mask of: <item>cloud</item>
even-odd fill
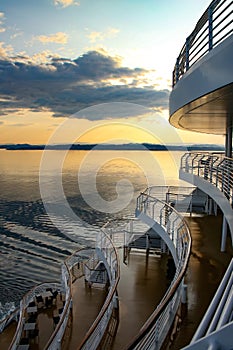
[[[15,33],[10,36],[11,39],[14,39],[18,37],[23,35],[24,33],[21,31],[19,31]]]
[[[0,33],[7,31],[6,30],[3,26],[2,28],[5,18],[5,14],[2,12],[0,12]]]
[[[97,41],[98,40],[103,40],[103,34],[100,32],[92,31],[91,33],[86,36],[89,38],[89,39],[91,43],[93,43]]]
[[[0,57],[8,57],[13,51],[13,47],[10,45],[5,46],[5,43],[4,42],[0,42]]]
[[[168,102],[169,90],[157,90],[152,86],[147,86],[146,83],[147,70],[140,68],[133,69],[122,66],[122,59],[117,56],[115,57],[109,56],[106,52],[90,51],[72,60],[67,58],[57,57],[51,57],[45,62],[38,64],[24,56],[9,58],[1,58],[0,63],[0,115],[6,115],[11,110],[19,110],[25,108],[35,111],[48,110],[53,112],[54,117],[69,116],[87,107],[102,103],[113,102],[128,102],[140,104],[146,107],[151,107],[159,111],[168,107]],[[94,115],[84,116],[83,114],[83,118],[93,120],[107,118],[107,115],[100,116]],[[142,85],[143,76],[145,81],[145,86]],[[122,81],[131,81],[132,83],[122,83]],[[109,115],[109,118],[117,118],[113,115]],[[141,83],[137,86],[137,80]]]
[[[43,35],[41,35],[34,37],[34,39],[39,41],[44,44],[50,43],[65,44],[68,42],[68,35],[66,33],[62,32],[56,32],[58,33],[47,35],[49,36]]]
[[[87,35],[87,36],[92,44],[98,41],[103,41],[105,39],[112,38],[116,36],[119,31],[119,29],[115,28],[108,28],[106,32],[101,32],[93,31]]]
[[[55,7],[56,6],[60,6],[64,8],[72,5],[80,6],[80,3],[78,1],[72,0],[54,0]]]

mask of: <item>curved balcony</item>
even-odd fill
[[[233,5],[231,0],[213,0],[196,25],[192,33],[188,36],[184,45],[177,59],[173,73],[173,89],[170,95],[170,123],[177,128],[194,131],[215,134],[225,134],[227,129],[232,123],[232,110],[231,103],[233,96]]]
[[[233,213],[232,209],[233,201],[233,159],[226,157],[222,154],[194,152],[190,152],[184,154],[181,160],[180,174],[180,178],[196,186],[209,195],[221,209],[228,224],[231,233],[232,245],[233,243]],[[225,233],[223,233],[222,250],[224,250],[225,242]]]
[[[184,286],[183,282],[189,258],[191,247],[191,238],[188,226],[182,216],[171,206],[153,196],[147,195],[147,191],[139,196],[137,202],[136,215],[143,223],[147,225],[147,230],[152,229],[162,238],[162,242],[166,244],[173,258],[175,265],[175,273],[170,285],[161,301],[157,307],[146,322],[137,335],[127,347],[127,350],[138,349],[149,349],[152,343],[154,349],[160,349],[172,325],[181,301],[182,294]],[[126,246],[132,242],[132,237],[138,237],[138,235],[144,235],[143,231],[139,232],[142,224],[138,227],[138,222],[130,221],[124,231],[126,237],[124,240]],[[114,230],[111,226],[111,233],[114,237]],[[136,236],[134,230],[134,224],[136,227]],[[116,234],[119,235],[119,230],[117,229]]]
[[[36,286],[27,293],[23,298],[20,303],[19,317],[16,331],[8,350],[13,350],[17,349],[20,344],[25,345],[29,344],[30,338],[34,338],[38,336],[39,328],[38,330],[37,313],[38,309],[42,308],[44,309],[50,306],[47,304],[48,300],[48,296],[51,297],[51,306],[52,304],[52,299],[53,293],[59,293],[64,296],[64,308],[62,308],[62,312],[61,317],[63,324],[66,324],[69,313],[69,305],[71,297],[69,280],[62,279],[62,284],[54,283],[50,282],[41,284]],[[60,334],[60,324],[58,324],[55,329],[54,332]],[[51,328],[51,337],[54,329]],[[64,285],[67,284],[67,288],[65,290]],[[48,347],[44,347],[47,349]]]
[[[233,244],[233,211],[232,207],[233,203],[233,159],[226,157],[222,154],[201,153],[191,152],[184,155],[181,161],[180,178],[196,185],[211,196],[223,212],[224,216],[221,249],[225,251],[226,238],[227,232],[225,223],[227,222],[231,233],[232,246]],[[189,346],[185,347],[185,349],[195,350],[214,349],[221,347],[221,349],[230,349],[232,345],[233,313],[233,292],[232,288],[233,284],[233,259],[232,259],[225,274],[213,299],[210,304],[208,309],[195,334]]]
[[[37,336],[41,348],[49,350],[60,349],[62,348],[69,321],[73,306],[76,306],[72,289],[72,284],[78,279],[84,276],[86,282],[90,286],[94,283],[108,283],[109,288],[104,302],[100,309],[97,317],[81,341],[78,349],[96,349],[104,337],[114,310],[118,308],[117,297],[117,286],[119,278],[119,264],[117,252],[110,238],[101,230],[97,236],[96,250],[87,249],[81,249],[70,256],[64,263],[61,270],[61,283],[53,283],[49,282],[38,285],[31,289],[23,298],[20,303],[20,308],[9,315],[1,323],[1,332],[13,320],[17,320],[17,327],[8,350],[14,350],[24,346],[26,350]],[[104,264],[104,268],[99,269],[100,264]],[[50,318],[51,322],[43,322]],[[38,336],[43,334],[42,339]],[[46,330],[43,323],[46,323]]]
[[[198,187],[210,197],[209,206],[219,207],[223,213],[221,251],[226,251],[227,225],[231,233],[231,239],[233,243],[233,232],[232,189],[233,185],[232,134],[232,115],[233,79],[233,2],[229,0],[213,0],[196,25],[193,31],[188,37],[177,59],[173,73],[173,89],[170,96],[170,122],[173,126],[186,130],[215,134],[226,135],[225,148],[226,157],[222,154],[207,154],[198,152],[186,153],[181,159],[180,178]],[[233,298],[232,287],[232,276],[233,266],[231,262],[213,299],[189,346],[184,349],[232,349],[232,302]]]

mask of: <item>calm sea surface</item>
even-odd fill
[[[51,151],[42,168],[40,168],[43,151],[12,151],[0,150],[0,232],[1,236],[0,245],[0,300],[1,312],[13,302],[17,305],[22,296],[30,288],[39,282],[58,280],[60,272],[60,265],[66,257],[81,246],[90,246],[94,244],[96,231],[110,219],[122,220],[122,218],[134,216],[134,211],[137,197],[142,190],[152,185],[178,184],[178,165],[181,154],[177,152],[121,151],[71,151],[67,153],[63,151]]]

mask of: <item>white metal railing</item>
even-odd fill
[[[85,275],[85,277],[88,281],[89,276],[86,275],[86,271],[94,270],[99,261],[99,257],[97,255],[95,250],[91,249],[84,249],[79,250],[75,252],[69,257],[65,261],[62,270],[62,275],[63,287],[66,291],[65,305],[59,322],[55,330],[49,340],[45,348],[45,349],[49,350],[60,349],[63,336],[65,332],[69,317],[70,313],[71,305],[72,301],[71,288],[71,283],[72,281]]]
[[[86,335],[78,349],[87,350],[97,349],[105,333],[114,308],[118,307],[117,294],[117,287],[119,280],[119,260],[117,252],[115,246],[110,238],[103,230],[99,230],[96,241],[96,251],[99,258],[105,265],[108,275],[110,284],[107,297],[97,317],[89,330]]]
[[[138,213],[142,212],[152,219],[155,222],[162,226],[173,242],[177,257],[176,270],[175,275],[166,293],[160,303],[141,329],[138,334],[127,347],[127,350],[140,349],[160,349],[171,326],[181,299],[181,295],[183,284],[183,280],[187,266],[191,248],[191,237],[189,229],[184,219],[176,210],[166,203],[143,192],[138,198],[137,203],[137,207]]]
[[[65,294],[65,303],[62,314],[60,316],[60,320],[53,332],[49,340],[43,348],[49,350],[60,349],[63,336],[65,331],[69,316],[70,312],[71,294],[71,282],[70,269],[74,267],[80,261],[80,257],[76,257],[77,251],[62,266],[61,283],[59,284],[54,282],[54,283],[49,282],[40,284],[31,289],[23,298],[20,303],[19,319],[16,331],[13,339],[9,348],[9,350],[13,350],[16,349],[20,341],[25,322],[24,315],[27,307],[37,296],[42,295],[48,288],[54,290],[61,292]]]
[[[20,307],[17,312],[18,316],[18,321],[17,328],[9,348],[9,350],[15,350],[20,342],[25,322],[24,316],[26,308],[36,297],[42,294],[49,288],[56,290],[65,294],[65,303],[62,314],[60,316],[60,320],[44,348],[48,350],[60,349],[63,336],[65,332],[70,313],[72,300],[71,289],[71,285],[72,281],[84,275],[86,271],[94,270],[97,264],[102,259],[108,272],[110,286],[108,294],[104,304],[99,314],[91,327],[87,333],[79,349],[96,349],[102,338],[105,332],[114,308],[118,307],[117,296],[117,286],[119,279],[119,261],[117,252],[110,238],[101,230],[97,236],[97,241],[96,250],[86,249],[81,249],[68,257],[62,266],[61,280],[61,284],[48,282],[40,284],[31,289],[23,298],[20,303]],[[13,312],[3,323],[3,329],[8,323],[8,318],[16,317]]]
[[[233,315],[233,259],[232,259],[222,280],[215,295],[210,304],[206,313],[194,335],[190,344],[184,349],[195,350],[218,349],[228,349],[232,348]]]
[[[178,259],[181,257],[181,253],[185,251],[190,238],[189,234],[189,230],[183,217],[171,206],[165,202],[153,196],[147,195],[146,193],[142,193],[137,199],[137,211],[140,213],[144,213],[152,219],[162,227],[163,227],[172,241],[174,245],[176,251],[176,255]]]
[[[188,173],[196,175],[203,178],[212,184],[220,190],[225,196],[229,201],[232,206],[233,204],[233,159],[231,158],[225,157],[223,153],[210,153],[194,152],[190,152],[184,154],[181,159],[181,170]]]
[[[129,246],[132,242],[136,240],[143,235],[148,231],[148,225],[144,223],[136,218],[125,219],[120,221],[110,221],[106,224],[102,228],[104,232],[110,236],[113,242],[115,247],[119,248]]]
[[[229,36],[233,33],[233,1],[229,0],[213,0],[207,9],[197,23],[193,31],[187,38],[176,61],[173,73],[173,88],[184,73],[188,71],[191,66]]]
[[[185,213],[191,213],[194,211],[201,211],[207,213],[209,212],[209,200],[208,195],[199,190],[193,186],[153,186],[146,189],[143,193],[153,196],[156,196],[156,198],[166,202],[174,207],[178,211],[185,215]]]
[[[178,200],[180,196],[182,200],[183,195],[184,196],[190,196],[196,188],[195,186],[152,186],[145,189],[144,193],[166,202],[169,203],[169,199],[168,201],[167,199],[170,195],[175,194],[177,197]]]
[[[20,307],[18,307],[13,311],[12,311],[7,315],[0,321],[0,334],[13,320],[17,321],[19,317],[20,309]]]
[[[72,280],[70,271],[67,265],[66,260],[62,266],[61,283],[62,289],[65,294],[65,304],[61,316],[60,314],[60,319],[56,327],[49,340],[45,346],[44,349],[49,350],[54,350],[61,349],[61,344],[63,336],[65,332],[69,317],[70,313],[72,296],[71,293],[71,286]]]
[[[59,290],[58,289],[62,290],[61,285],[60,285],[56,283],[44,283],[36,286],[29,291],[23,298],[20,303],[19,319],[18,322],[17,328],[11,343],[9,347],[9,350],[15,350],[17,347],[20,341],[25,322],[24,316],[25,312],[26,309],[30,302],[33,301],[36,296],[40,295],[48,289],[46,288],[51,288],[55,290]]]
[[[233,259],[232,259],[215,295],[190,344],[185,349],[201,350],[208,349],[218,349],[221,344],[221,349],[230,349],[229,345],[232,345],[232,341],[228,340],[232,337],[233,325]],[[183,155],[181,161],[181,171],[189,173],[201,177],[219,189],[226,196],[232,207],[233,201],[233,159],[231,158],[225,157],[223,153],[213,153],[191,152]]]

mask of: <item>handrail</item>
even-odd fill
[[[231,336],[233,327],[232,319],[233,287],[233,259],[232,259],[214,297],[211,302],[189,345],[184,348],[187,349],[213,349],[221,347],[229,348],[229,342],[226,340]],[[230,203],[232,207],[233,201],[233,158],[226,157],[224,154],[193,152],[189,152],[182,156],[180,169],[186,173],[190,173],[203,178],[221,191]]]
[[[66,293],[66,298],[64,308],[60,319],[55,329],[44,348],[46,350],[52,350],[60,343],[65,330],[69,315],[70,311],[70,304],[72,299],[71,290],[72,279],[70,270],[66,261],[64,261],[64,266],[65,268],[63,273],[66,274],[66,276],[64,276],[64,280],[65,280],[67,285],[67,280],[68,280],[68,284],[65,289]],[[67,277],[67,273],[68,274],[68,278]]]
[[[53,288],[57,289],[61,287],[55,282],[45,282],[47,283],[42,283],[32,288],[23,298],[20,303],[20,312],[18,324],[16,330],[16,331],[9,347],[9,350],[15,350],[21,337],[22,332],[24,324],[24,312],[29,303],[33,298],[35,296],[40,294],[41,292],[46,290],[46,288]]]
[[[65,260],[64,264],[65,268],[62,272],[67,275],[64,276],[64,280],[68,281],[68,294],[66,297],[66,301],[62,316],[57,325],[55,331],[54,331],[44,349],[53,350],[56,345],[60,344],[62,337],[64,333],[70,312],[70,309],[72,301],[71,285],[72,283],[72,269],[78,264],[81,271],[79,274],[79,278],[84,275],[83,266],[85,260],[87,265],[89,261],[92,261],[93,253],[91,255],[91,249],[81,248],[75,252]]]
[[[210,304],[206,313],[194,335],[191,342],[192,343],[204,336],[212,332],[216,329],[222,326],[221,322],[220,322],[223,310],[223,307],[226,303],[227,297],[232,299],[232,295],[230,291],[232,287],[233,273],[233,259],[232,259],[222,280],[215,295]],[[229,314],[226,318],[227,321],[229,320]],[[225,325],[227,322],[224,322]]]
[[[150,342],[152,337],[155,340],[157,330],[156,327],[157,324],[166,312],[168,310],[171,320],[171,313],[170,315],[171,308],[170,304],[175,305],[175,304],[179,298],[179,292],[176,299],[176,294],[182,285],[182,283],[188,264],[190,254],[191,250],[191,237],[189,229],[183,217],[172,207],[168,204],[148,194],[147,197],[152,201],[156,201],[156,203],[159,203],[165,207],[164,213],[168,212],[173,213],[175,217],[173,219],[174,223],[177,219],[183,225],[178,225],[177,230],[184,229],[183,234],[180,233],[180,238],[184,240],[183,251],[180,252],[181,246],[178,242],[177,238],[173,231],[174,229],[174,224],[173,225],[166,219],[161,222],[160,218],[158,223],[167,229],[168,234],[171,235],[172,239],[175,240],[174,244],[178,251],[177,258],[178,256],[178,263],[176,267],[176,272],[172,282],[169,288],[158,306],[140,330],[138,334],[134,338],[126,348],[127,350],[140,349],[145,349],[147,345],[147,341]],[[146,206],[148,206],[148,202],[144,201],[143,208],[147,214]],[[138,206],[142,205],[142,201],[138,200]],[[138,197],[145,196],[145,193],[143,193]],[[168,322],[167,321],[164,316],[164,322]]]
[[[64,290],[66,293],[66,300],[65,304],[60,320],[44,348],[45,349],[54,349],[54,344],[55,342],[59,343],[61,341],[66,325],[69,315],[70,310],[71,294],[71,284],[72,280],[71,276],[70,267],[68,265],[68,260],[78,252],[74,252],[72,256],[66,259],[63,266],[63,282],[66,286],[64,287],[56,282],[47,282],[37,285],[27,292],[21,301],[20,306],[20,315],[16,331],[10,345],[9,350],[15,349],[20,339],[24,323],[24,311],[30,302],[35,296],[40,294],[48,288],[51,288],[57,290]]]
[[[148,225],[145,224],[141,221],[135,217],[133,218],[125,219],[120,222],[116,222],[115,220],[109,220],[103,227],[104,232],[108,234],[111,238],[115,247],[118,248],[126,247],[127,246],[135,240],[141,236],[145,234],[148,229]]]
[[[174,87],[175,85],[180,79],[190,68],[194,64],[233,33],[233,21],[232,17],[233,11],[233,1],[229,0],[213,0],[199,20],[191,34],[187,38],[185,43],[180,52],[179,56],[177,57],[175,66],[173,71],[172,86]]]
[[[16,308],[4,317],[0,322],[0,333],[5,329],[7,325],[11,323],[11,321],[16,320],[17,320],[18,316],[20,312],[20,307],[18,307]]]
[[[85,336],[78,348],[79,350],[83,349],[89,350],[97,348],[105,332],[113,309],[116,305],[117,292],[117,288],[120,276],[120,267],[118,253],[110,237],[102,230],[100,230],[97,237],[97,247],[103,255],[104,261],[102,261],[110,266],[110,270],[107,268],[108,273],[110,281],[110,286],[108,294],[106,299],[97,317],[88,331]]]
[[[9,348],[9,350],[15,350],[20,340],[24,324],[24,311],[32,299],[37,295],[49,288],[64,290],[66,295],[65,305],[60,319],[56,327],[44,348],[44,349],[51,350],[55,348],[59,348],[65,331],[69,316],[72,299],[71,291],[72,277],[72,268],[79,263],[80,267],[83,263],[83,260],[87,260],[91,258],[90,254],[82,255],[83,251],[87,251],[87,249],[83,248],[73,253],[70,257],[67,258],[62,266],[62,278],[63,286],[55,282],[50,282],[42,283],[34,287],[25,295],[21,301],[19,311],[20,313],[17,328]],[[109,319],[113,306],[116,307],[117,286],[119,281],[120,272],[119,271],[119,261],[118,254],[110,238],[104,231],[100,230],[99,235],[100,239],[96,241],[101,243],[99,247],[101,252],[101,258],[105,259],[106,265],[110,264],[110,270],[107,265],[107,270],[109,275],[109,279],[112,283],[110,287],[109,292],[101,311],[85,336],[79,349],[96,349],[96,340],[94,340],[94,347],[89,346],[93,338],[98,338],[98,342],[100,342],[100,333],[98,330],[98,337],[95,337],[95,332],[98,328],[101,323],[101,330],[104,332],[109,322],[106,323],[106,315],[108,312],[107,319]],[[82,265],[80,276],[84,274]],[[102,322],[104,319],[105,325],[103,326]]]
[[[226,157],[222,154],[209,153],[191,152],[187,152],[182,156],[181,161],[181,165],[180,169],[185,172],[193,174],[203,178],[212,184],[220,190],[229,201],[232,206],[233,204],[233,158]]]

